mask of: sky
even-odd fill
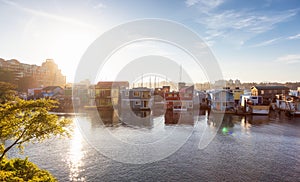
[[[221,69],[224,79],[239,79],[243,82],[277,82],[300,81],[300,0],[253,0],[249,1],[231,0],[188,0],[184,1],[170,0],[161,1],[151,0],[147,1],[129,0],[120,1],[112,0],[68,0],[62,1],[58,0],[40,1],[36,0],[18,1],[0,0],[0,58],[7,59],[16,59],[21,62],[39,65],[48,58],[54,59],[69,82],[73,82],[81,58],[95,40],[104,33],[121,24],[135,20],[149,18],[169,20],[182,24],[197,34],[209,47]],[[183,66],[187,72],[196,68],[183,62]],[[117,65],[122,56],[116,55],[112,65]],[[166,50],[176,52],[170,48],[165,49],[163,45],[158,45]],[[146,45],[156,47],[146,42],[142,47]],[[124,56],[124,50],[117,53]],[[110,79],[109,75],[103,78]],[[201,76],[203,71],[199,71]]]

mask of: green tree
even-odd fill
[[[48,171],[40,169],[33,163],[29,161],[28,162],[28,158],[24,159],[25,160],[21,159],[16,158],[18,159],[13,159],[9,160],[5,159],[0,163],[0,181],[35,181],[48,182],[57,181]]]
[[[10,83],[4,82],[0,82],[0,103],[2,104],[8,101],[13,100],[14,100],[16,93],[16,86]]]
[[[56,101],[46,99],[25,101],[26,100],[16,99],[16,101],[11,101],[4,104],[0,104],[0,162],[2,161],[6,153],[12,148],[16,145],[19,149],[23,149],[24,144],[30,142],[39,142],[52,137],[57,136],[62,136],[60,137],[68,136],[69,138],[72,129],[70,128],[71,120],[67,119],[60,119],[55,115],[51,114],[50,115],[48,111],[55,107],[57,103]],[[10,143],[7,146],[6,143]]]

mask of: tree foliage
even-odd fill
[[[5,159],[1,162],[0,163],[0,181],[28,181],[39,181],[48,182],[57,181],[48,171],[40,169],[34,164],[32,162],[28,161],[28,158],[24,159],[25,160],[17,158],[9,160]]]
[[[49,114],[49,110],[55,107],[57,103],[56,101],[45,99],[37,100],[33,100],[25,101],[27,100],[16,99],[16,101],[11,101],[4,104],[0,104],[0,162],[8,151],[15,146],[22,149],[25,143],[32,142],[39,142],[52,137],[57,136],[70,136],[71,128],[70,129],[71,120],[67,119],[60,119],[55,115]],[[4,144],[9,143],[8,146]]]

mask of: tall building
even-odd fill
[[[66,78],[63,74],[62,76],[61,70],[58,67],[58,66],[54,61],[53,59],[48,59],[44,62],[43,62],[39,70],[41,74],[40,75],[39,80],[37,80],[37,81],[39,85],[48,86],[64,86],[66,83]]]
[[[6,60],[0,58],[0,69],[12,72],[15,76],[16,82],[17,82],[23,79],[29,79],[30,82],[32,87],[36,87],[57,86],[64,86],[66,83],[66,76],[62,75],[61,71],[58,67],[58,66],[54,61],[53,59],[45,59],[47,60],[41,64],[43,65],[40,66],[21,63],[17,60],[16,59]]]

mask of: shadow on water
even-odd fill
[[[134,111],[130,110],[121,112],[121,113],[112,109],[103,109],[99,110],[87,111],[87,115],[91,124],[92,128],[97,128],[105,126],[106,127],[118,127],[122,125],[124,126],[139,127],[149,127],[151,128],[153,124],[153,117],[151,113],[151,111]]]
[[[117,127],[121,126],[136,127],[141,127],[150,128],[154,127],[154,121],[158,118],[163,119],[165,125],[194,125],[197,120],[197,116],[201,115],[205,116],[207,112],[200,112],[192,110],[190,111],[179,111],[165,110],[161,111],[153,110],[154,111],[148,110],[122,110],[122,113],[112,109],[98,110],[100,109],[92,111],[87,111],[87,115],[90,121],[93,128],[97,128],[105,126],[106,127]]]
[[[98,111],[92,110],[94,111],[87,111],[86,114],[89,119],[89,120],[91,123],[91,127],[93,128],[97,128],[105,126],[107,127],[120,126],[119,117],[116,112],[113,111],[115,110],[104,110]]]
[[[194,117],[194,113],[193,111],[179,112],[175,112],[167,110],[164,116],[165,121],[165,125],[194,125],[195,122]]]
[[[122,112],[120,116],[120,121],[127,126],[132,127],[139,127],[152,128],[153,126],[153,119],[154,119],[152,115],[150,110],[140,111],[135,111],[129,110],[125,112]]]
[[[260,126],[272,124],[296,124],[299,122],[296,122],[297,118],[290,117],[286,116],[285,112],[281,111],[269,111],[271,112],[267,115],[248,115],[244,117],[245,119],[245,121],[254,126]]]
[[[205,110],[194,111],[196,110],[186,111],[176,111],[166,110],[158,112],[159,111],[141,110],[125,110],[121,112],[118,112],[112,109],[108,110],[89,111],[87,115],[89,116],[91,122],[92,128],[104,127],[117,127],[122,126],[133,127],[140,127],[151,128],[155,127],[155,120],[158,118],[163,121],[164,125],[168,126],[177,125],[189,125],[194,126],[197,121],[206,121],[208,126],[215,128],[219,128],[219,132],[223,132],[237,125],[243,124],[248,127],[250,126],[255,127],[276,123],[280,124],[281,123],[295,124],[294,120],[287,117],[284,113],[276,112],[271,111],[269,115],[245,115],[245,116],[230,114],[222,114],[210,113]],[[202,118],[199,120],[197,119]]]
[[[280,125],[284,124],[295,125],[299,125],[299,122],[296,121],[297,119],[290,118],[286,116],[283,112],[279,112],[271,111],[270,114],[266,115],[245,115],[245,116],[230,114],[223,114],[225,115],[220,114],[210,113],[209,115],[202,112],[198,113],[201,115],[206,115],[207,120],[207,125],[214,128],[219,128],[218,133],[226,134],[230,133],[235,126],[246,128],[248,129],[252,127],[262,127],[270,125]]]

